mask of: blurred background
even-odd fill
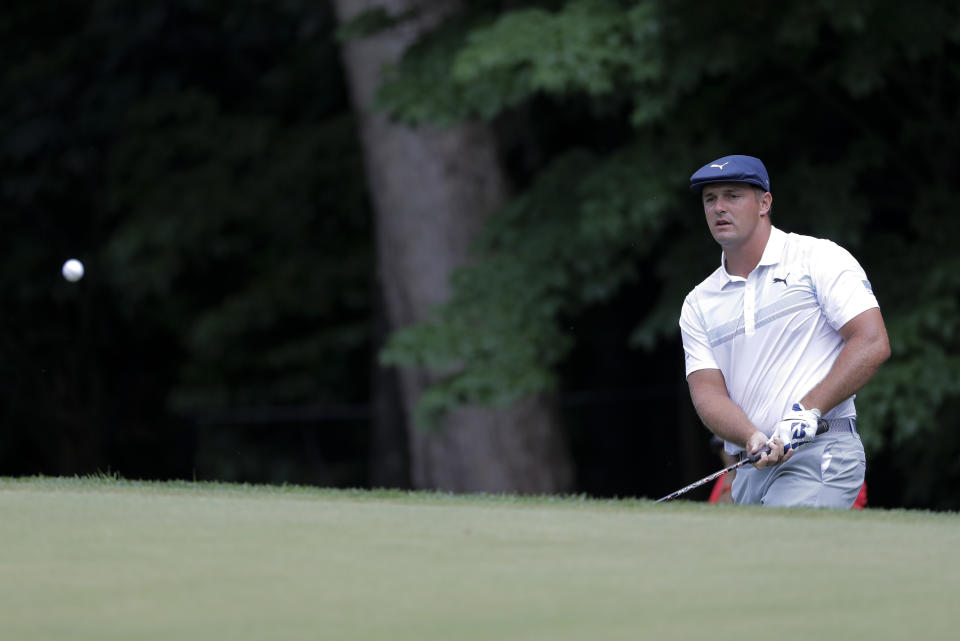
[[[9,0],[0,11],[0,462],[0,476],[113,474],[133,478],[658,497],[721,467],[687,396],[677,319],[684,295],[718,265],[719,253],[686,182],[702,163],[733,152],[759,156],[771,174],[776,227],[835,239],[857,256],[869,274],[888,326],[894,356],[856,400],[866,449],[871,506],[960,509],[960,260],[956,198],[960,188],[960,12],[955,1],[666,1],[239,0],[97,1]],[[84,261],[87,276],[74,284],[62,279],[59,266],[71,256]]]

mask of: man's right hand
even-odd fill
[[[752,464],[758,470],[784,462],[792,456],[792,450],[788,450],[784,453],[784,445],[779,438],[771,440],[767,436],[758,430],[751,435],[746,444],[746,450],[748,457],[761,452],[760,458]],[[768,453],[761,453],[769,446],[770,450]]]

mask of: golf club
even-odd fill
[[[672,500],[694,489],[695,489],[747,464],[753,463],[760,459],[762,454],[770,452],[769,446],[762,451],[741,460],[708,476],[703,478],[657,500],[658,503]],[[791,444],[787,444],[784,448],[784,453],[791,448]]]
[[[712,481],[731,471],[735,470],[747,464],[753,463],[760,459],[761,455],[770,452],[771,448],[768,445],[765,449],[758,452],[710,475],[661,498],[655,502],[658,503],[672,500],[694,489]],[[824,433],[828,428],[826,422],[821,420],[816,433],[818,435]],[[796,449],[797,445],[787,443],[784,447],[784,453],[791,449]]]

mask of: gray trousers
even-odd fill
[[[864,480],[866,466],[864,450],[859,435],[854,432],[830,432],[818,436],[814,441],[799,448],[788,462],[759,470],[750,465],[738,469],[732,488],[733,501],[738,504],[759,504],[776,507],[822,507],[848,509],[854,504]]]

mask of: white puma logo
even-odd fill
[[[722,164],[713,164],[712,163],[711,168],[715,167],[721,170],[722,171],[725,165],[730,163],[729,162],[731,161],[728,161]]]

